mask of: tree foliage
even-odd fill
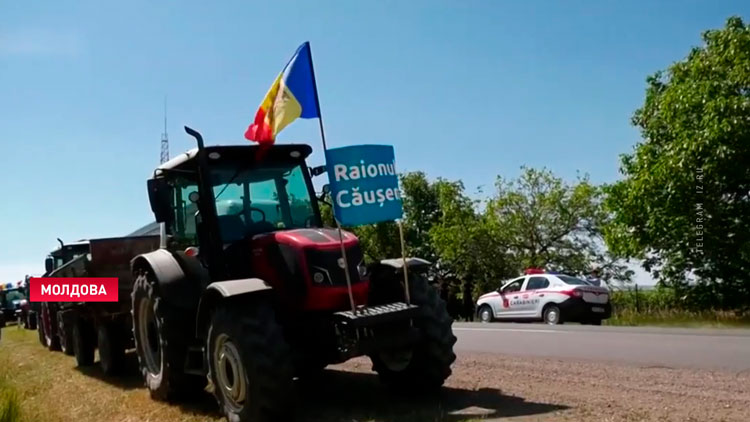
[[[432,275],[453,294],[468,298],[497,288],[503,280],[519,275],[527,267],[539,267],[580,275],[588,274],[593,269],[599,269],[602,279],[628,281],[632,275],[621,263],[607,254],[601,236],[601,228],[607,218],[602,207],[602,189],[581,178],[573,184],[565,183],[549,171],[524,168],[522,175],[516,181],[498,178],[494,195],[488,198],[473,199],[468,196],[461,182],[442,179],[431,181],[421,172],[401,174],[404,206],[403,222],[408,255],[422,257],[434,263]],[[401,256],[399,233],[395,223],[388,222],[350,228],[359,238],[369,261]],[[334,224],[329,207],[324,208],[324,219]]]
[[[607,207],[614,215],[612,223],[606,230],[607,245],[618,255],[646,258],[646,268],[664,283],[680,288],[693,276],[714,299],[714,306],[735,307],[750,302],[750,282],[747,275],[750,268],[750,82],[750,29],[738,17],[729,18],[724,29],[705,31],[702,45],[692,49],[687,58],[648,78],[645,102],[631,120],[640,129],[643,139],[632,153],[621,156],[621,170],[625,179],[608,187]]]

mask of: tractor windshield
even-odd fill
[[[318,218],[314,207],[310,189],[304,172],[306,167],[296,164],[281,164],[265,167],[250,167],[218,166],[211,170],[214,197],[216,202],[217,214],[223,242],[230,243],[252,235],[276,230],[319,226]],[[188,240],[196,237],[195,222],[197,207],[190,195],[196,196],[198,190],[195,181],[177,179],[175,188],[177,211],[175,233],[176,237]]]

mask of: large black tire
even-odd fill
[[[44,335],[44,345],[51,351],[57,351],[61,350],[60,342],[57,333],[57,321],[56,306],[46,303],[42,304],[44,322],[45,326],[43,331]]]
[[[77,366],[84,367],[93,365],[96,345],[95,333],[91,323],[79,318],[74,324],[73,331],[73,350],[75,357]]]
[[[452,331],[452,324],[453,320],[447,312],[446,304],[440,297],[436,289],[430,286],[422,276],[417,274],[410,274],[410,294],[412,304],[419,305],[422,309],[422,314],[414,320],[414,325],[420,332],[420,341],[410,351],[406,352],[404,360],[394,367],[393,363],[389,363],[382,354],[374,354],[370,356],[373,366],[373,370],[379,374],[381,380],[390,387],[407,392],[427,392],[439,389],[451,374],[451,366],[456,358],[453,347],[457,340]]]
[[[37,317],[36,312],[32,311],[28,311],[26,315],[25,321],[24,328],[30,330],[36,330],[37,328]]]
[[[100,365],[104,374],[109,375],[115,375],[123,372],[125,365],[125,338],[126,334],[123,328],[118,323],[114,322],[102,322],[97,329],[97,345],[99,352]]]
[[[69,313],[64,313],[58,310],[56,319],[58,323],[58,330],[57,330],[59,339],[60,349],[65,355],[72,356],[74,355],[73,325],[75,324],[75,318]]]
[[[205,378],[187,374],[183,370],[190,340],[194,337],[193,326],[194,317],[169,305],[159,296],[153,276],[149,272],[141,271],[136,275],[131,297],[132,303],[133,335],[140,369],[152,398],[165,401],[178,399],[205,386]]]
[[[39,341],[42,346],[46,347],[45,335],[44,328],[44,324],[42,320],[41,319],[42,317],[40,312],[37,316],[37,328]]]
[[[293,405],[293,380],[294,370],[288,345],[283,336],[282,328],[277,324],[274,311],[269,305],[259,302],[243,306],[233,305],[219,307],[213,315],[209,329],[205,355],[209,366],[209,377],[220,408],[229,422],[266,422],[291,420]]]

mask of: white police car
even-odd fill
[[[549,324],[560,324],[566,321],[579,322],[585,324],[600,325],[602,320],[611,317],[611,307],[608,288],[595,286],[584,280],[563,274],[549,273],[535,269],[529,269],[524,276],[509,281],[495,291],[481,296],[477,302],[477,311],[479,319],[483,322],[489,322],[497,320],[509,321],[530,320],[541,320]]]

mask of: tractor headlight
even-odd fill
[[[325,279],[325,278],[324,274],[320,272],[315,272],[313,276],[313,281],[319,284],[323,283]]]
[[[360,279],[365,278],[367,275],[367,267],[365,266],[363,262],[360,262],[357,268]]]

